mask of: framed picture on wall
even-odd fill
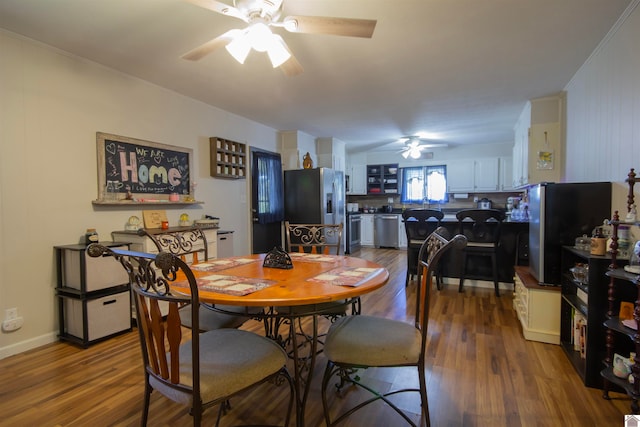
[[[96,132],[96,137],[98,168],[98,198],[96,202],[100,204],[117,204],[127,202],[151,203],[156,202],[195,202],[193,191],[195,186],[192,180],[192,166],[193,150],[186,148],[100,132]]]

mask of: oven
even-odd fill
[[[361,216],[359,213],[355,213],[347,212],[347,221],[345,241],[346,243],[345,254],[350,254],[355,251],[359,250],[361,245]]]

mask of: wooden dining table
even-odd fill
[[[335,305],[326,303],[341,302],[345,307],[359,297],[385,285],[389,277],[389,271],[381,265],[364,259],[348,256],[291,253],[292,269],[264,267],[265,254],[259,254],[210,260],[190,266],[198,282],[199,300],[224,313],[247,316],[264,321],[266,335],[285,345],[277,327],[283,322],[289,323],[290,331],[295,331],[295,322],[302,317],[309,317],[312,324],[310,335],[300,334],[308,340],[309,350],[303,354],[299,353],[298,333],[289,333],[290,354],[294,367],[297,425],[304,426],[304,413],[317,352],[318,334],[318,316],[326,314],[328,309],[335,310]],[[244,306],[246,310],[225,310],[219,305]],[[188,287],[176,288],[174,282],[174,290],[188,292]]]

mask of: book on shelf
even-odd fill
[[[588,293],[579,288],[577,288],[576,291],[576,295],[580,301],[581,300],[584,304],[588,304]]]

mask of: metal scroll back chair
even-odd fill
[[[405,286],[408,286],[410,280],[417,275],[418,255],[421,246],[428,236],[440,226],[440,222],[444,217],[443,211],[428,209],[411,209],[404,211],[402,215],[406,233],[407,241],[407,269]],[[441,285],[441,280],[440,275],[436,275],[438,289]]]
[[[330,427],[339,424],[356,411],[378,400],[382,400],[412,426],[416,425],[389,396],[407,392],[418,392],[420,396],[424,423],[430,426],[426,384],[425,361],[432,279],[443,256],[452,248],[464,248],[467,239],[459,234],[449,240],[444,237],[446,230],[441,226],[426,238],[419,251],[418,284],[416,291],[416,310],[413,324],[391,319],[365,315],[344,317],[337,320],[330,328],[326,338],[324,353],[328,360],[321,386],[322,401],[326,425]],[[354,370],[369,367],[385,368],[402,367],[416,367],[418,372],[419,388],[408,388],[380,391],[374,390],[371,384],[364,384]],[[329,383],[335,375],[337,383],[337,393],[347,393],[352,388],[344,386],[352,385],[370,392],[373,396],[364,400],[351,396],[343,401],[354,402],[354,406],[331,419],[332,416],[327,398],[327,390]]]
[[[295,224],[285,221],[285,229],[287,248],[288,252],[293,252],[313,254],[336,255],[341,255],[342,251],[342,245],[343,223],[337,224]],[[337,316],[345,314],[345,301],[340,301],[333,303],[327,303],[314,306],[316,310],[320,311],[325,315],[334,318]],[[352,312],[355,314],[360,312],[360,298],[355,298],[352,304]],[[310,306],[290,307],[293,311],[308,311],[313,308]]]
[[[90,256],[113,256],[127,271],[134,299],[145,374],[144,406],[141,423],[144,427],[147,423],[151,393],[155,391],[176,402],[189,406],[194,426],[200,426],[203,411],[208,407],[220,405],[216,427],[231,396],[271,379],[277,384],[284,379],[289,383],[290,398],[284,424],[288,425],[293,404],[293,382],[286,368],[287,356],[281,347],[273,341],[251,332],[234,329],[220,329],[202,333],[185,333],[178,311],[181,304],[197,305],[199,300],[198,288],[195,277],[188,265],[178,257],[164,251],[156,255],[108,248],[97,243],[89,246],[87,250]],[[190,316],[194,331],[199,329],[199,310],[192,310]],[[164,319],[160,309],[160,303],[168,304],[168,313]],[[173,292],[176,287],[181,287],[181,292]]]
[[[285,228],[287,248],[289,252],[302,252],[314,254],[329,254],[340,255],[342,251],[342,244],[343,224],[293,224],[285,220]]]
[[[139,229],[138,234],[147,237],[152,240],[159,252],[167,252],[177,256],[188,264],[209,261],[208,243],[205,233],[197,226],[173,230]],[[206,331],[223,328],[237,328],[250,318],[239,314],[227,314],[223,312],[238,313],[248,312],[248,308],[223,305],[214,306],[207,304],[199,304],[200,318],[199,327],[201,331]],[[183,326],[191,328],[191,305],[186,304],[179,311]]]
[[[468,243],[466,247],[462,252],[462,264],[460,273],[459,292],[463,292],[463,288],[464,284],[469,256],[475,257],[482,256],[491,258],[491,270],[495,291],[495,295],[499,297],[498,258],[498,251],[500,243],[501,229],[501,225],[506,216],[504,212],[496,209],[468,209],[459,211],[456,215],[459,223],[459,233],[464,235],[468,238]]]

